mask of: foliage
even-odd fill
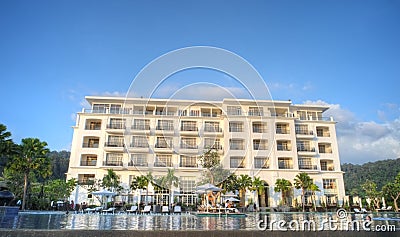
[[[381,190],[384,185],[392,181],[395,176],[400,172],[400,158],[398,159],[392,159],[373,162],[369,162],[362,165],[348,164],[342,164],[342,170],[344,173],[344,179],[346,195],[357,195],[362,197],[366,197],[365,191],[361,188],[361,184],[362,184],[367,180],[373,181],[376,185],[378,190]]]
[[[245,197],[246,189],[251,187],[252,185],[252,180],[250,176],[246,174],[241,174],[241,175],[237,177],[237,188],[239,189],[240,205],[243,206],[244,206],[245,201]]]
[[[234,174],[230,174],[227,178],[218,184],[218,185],[222,190],[223,193],[229,192],[233,192],[239,189],[237,180],[237,176]],[[205,183],[207,183],[206,181]]]
[[[104,188],[107,188],[111,190],[109,191],[115,192],[119,192],[122,190],[122,186],[120,184],[120,177],[111,169],[107,169],[107,175],[104,176],[102,180],[102,185],[100,185]]]
[[[198,158],[200,163],[203,168],[205,168],[211,184],[216,184],[215,177],[221,169],[222,167],[220,164],[220,158],[218,152],[214,149],[211,148],[206,151]],[[215,169],[219,167],[220,169]],[[226,175],[225,178],[227,177]]]
[[[382,196],[382,192],[377,190],[376,184],[372,181],[368,180],[363,184],[362,183],[362,187],[365,192],[367,197],[371,199],[373,202],[374,203],[372,208],[375,209],[376,209],[380,208],[379,203],[380,205],[380,200]]]
[[[264,207],[266,206],[265,199],[265,190],[268,185],[267,184],[264,180],[262,180],[258,177],[254,177],[252,182],[252,186],[251,189],[257,192],[258,200],[259,198],[259,203],[260,207]]]
[[[285,206],[287,202],[286,197],[287,192],[291,190],[292,186],[291,182],[290,181],[283,178],[281,179],[277,179],[275,183],[274,191],[277,192],[281,192],[281,197],[283,206],[284,204]]]
[[[60,179],[55,179],[57,180],[52,180],[47,183],[48,184],[44,186],[45,195],[50,201],[65,200],[70,196],[77,183],[77,179],[71,179],[67,181]]]
[[[18,150],[18,154],[14,156],[12,161],[9,165],[9,169],[13,171],[12,173],[22,173],[24,176],[24,180],[22,202],[21,210],[25,210],[26,201],[28,194],[29,177],[33,172],[36,178],[45,178],[51,175],[51,168],[49,159],[46,155],[49,151],[46,147],[48,143],[43,142],[36,138],[26,138],[21,140],[22,142]]]
[[[62,150],[64,151],[52,151],[47,154],[47,155],[51,162],[52,170],[52,174],[49,178],[53,180],[60,179],[66,180],[66,174],[68,170],[69,164],[70,152],[68,151]]]
[[[11,132],[7,131],[7,127],[5,125],[1,124],[0,125],[0,172],[3,172],[5,166],[9,160],[11,156],[15,154],[17,150],[17,145],[12,141],[11,136]]]
[[[296,176],[294,180],[294,185],[296,189],[301,189],[302,191],[301,198],[302,196],[302,203],[303,213],[305,210],[305,197],[306,191],[310,188],[312,184],[312,180],[308,174],[304,172],[302,172],[297,175]]]
[[[388,198],[393,200],[394,207],[397,213],[399,210],[399,208],[397,202],[400,197],[400,171],[395,178],[394,181],[387,183],[382,189],[383,194]]]

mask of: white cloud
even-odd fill
[[[329,110],[325,112],[325,116],[333,116],[334,120],[338,122],[336,127],[338,143],[341,161],[343,163],[364,163],[369,161],[373,161],[387,159],[391,159],[400,157],[400,117],[390,121],[385,121],[380,123],[373,121],[360,121],[351,111],[341,108],[341,106],[337,104],[329,104],[320,100],[318,101],[306,101],[305,104],[324,105],[330,106]]]

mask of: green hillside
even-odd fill
[[[393,180],[396,175],[400,172],[400,158],[397,159],[392,159],[373,162],[369,162],[361,165],[357,165],[346,163],[341,166],[344,173],[344,181],[345,185],[346,195],[357,195],[364,196],[364,192],[361,187],[361,186],[366,180],[370,180],[376,183],[378,191],[387,183]]]

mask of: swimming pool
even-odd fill
[[[259,230],[258,224],[262,221],[267,220],[276,225],[278,221],[284,221],[288,223],[293,220],[311,220],[316,222],[318,227],[325,220],[331,218],[335,219],[336,213],[250,213],[245,217],[231,217],[219,216],[215,217],[203,216],[205,217],[196,216],[195,213],[183,213],[180,215],[152,215],[102,214],[81,214],[58,212],[21,212],[15,217],[1,220],[0,228],[7,229],[65,229],[88,230]],[[373,218],[373,226],[380,225],[394,225],[398,232],[400,229],[400,213],[377,213],[370,214]],[[349,214],[348,219],[362,222],[365,218],[367,214]],[[276,229],[273,225],[268,224],[270,229],[271,226]]]

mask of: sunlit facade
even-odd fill
[[[181,203],[192,204],[196,202],[197,195],[195,191],[197,183],[205,176],[197,158],[211,147],[219,153],[222,166],[237,174],[247,174],[252,177],[260,177],[266,184],[265,206],[274,207],[279,205],[281,196],[279,192],[274,192],[274,185],[277,179],[284,178],[292,182],[298,173],[306,171],[322,191],[316,193],[319,202],[340,204],[344,197],[343,174],[341,170],[335,127],[336,123],[332,118],[325,118],[323,114],[329,107],[317,105],[296,105],[289,101],[263,101],[228,99],[221,101],[201,101],[134,98],[128,99],[117,97],[87,96],[91,109],[85,109],[78,113],[74,130],[69,168],[67,178],[76,178],[80,185],[73,193],[72,199],[78,202],[91,202],[87,184],[102,179],[109,169],[113,169],[120,178],[124,189],[120,194],[120,199],[128,203],[137,202],[136,193],[128,189],[134,176],[145,175],[150,172],[155,177],[165,176],[167,169],[174,169],[175,174],[179,179],[179,186],[174,188],[174,195]],[[295,205],[301,192],[294,189],[289,195],[289,205]],[[246,193],[247,202],[254,200],[260,206],[259,199],[251,190]],[[156,191],[150,187],[146,194],[156,195]]]

